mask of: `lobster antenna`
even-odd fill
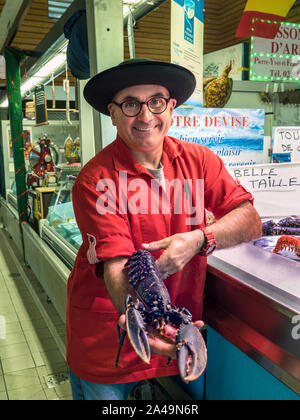
[[[122,346],[123,345],[126,334],[126,330],[123,330],[121,334],[119,325],[117,325],[117,329],[119,338],[119,345],[117,354],[115,364],[116,369],[118,366],[119,358]]]

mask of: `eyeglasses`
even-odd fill
[[[158,96],[150,97],[146,102],[140,102],[134,99],[128,99],[121,103],[120,104],[114,101],[111,102],[118,106],[119,106],[125,116],[130,117],[134,117],[138,115],[141,111],[142,105],[146,104],[150,112],[154,114],[159,114],[163,113],[166,109],[169,102],[171,98],[166,98]]]

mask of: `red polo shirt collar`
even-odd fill
[[[128,147],[119,135],[117,135],[113,151],[113,160],[116,171],[125,171],[130,174],[135,175],[142,173],[148,173],[148,171],[140,164],[135,160],[133,156]],[[166,167],[172,164],[173,159],[180,155],[182,152],[182,146],[179,140],[166,136],[164,139],[162,161],[163,166]]]

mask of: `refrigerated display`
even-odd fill
[[[73,265],[77,252],[82,242],[82,238],[75,219],[72,201],[72,189],[76,176],[74,175],[67,175],[66,180],[57,188],[52,197],[48,210],[47,218],[42,220],[40,223],[40,236],[66,264],[71,269]]]

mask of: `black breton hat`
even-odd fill
[[[176,106],[183,104],[191,95],[195,89],[196,81],[195,77],[191,71],[179,65],[142,58],[133,58],[125,61],[114,67],[108,69],[98,74],[89,80],[84,89],[84,96],[88,103],[98,111],[109,116],[108,106],[117,92],[131,86],[145,84],[154,84],[162,86],[168,89],[171,97],[177,100]]]

